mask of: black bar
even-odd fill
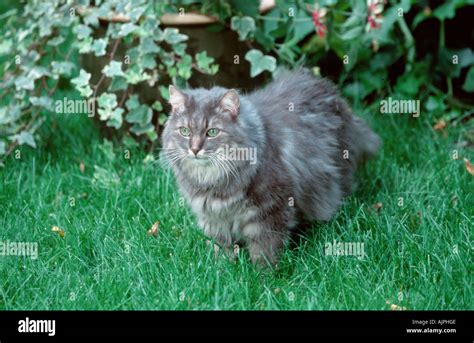
[[[331,336],[352,337],[361,336],[386,337],[391,336],[408,338],[418,341],[422,340],[455,342],[460,338],[466,338],[465,342],[472,342],[474,335],[474,312],[462,311],[341,311],[325,312],[321,311],[253,312],[199,311],[188,312],[160,311],[0,311],[0,343],[10,342],[9,337],[53,339],[67,337],[83,337],[116,336],[128,337],[147,336],[218,336],[227,337],[251,335],[256,336]],[[50,338],[47,333],[22,333],[18,332],[20,320],[55,320],[55,335]],[[456,329],[455,333],[442,332],[408,333],[407,329],[433,330]]]

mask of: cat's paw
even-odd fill
[[[248,247],[250,258],[253,264],[262,267],[271,267],[275,266],[278,261],[278,253],[271,249],[264,250],[257,244],[249,244],[249,247]]]
[[[214,257],[217,258],[224,258],[229,260],[229,262],[233,262],[235,263],[237,261],[240,249],[239,245],[235,244],[234,246],[225,247],[218,244],[210,240],[207,240],[206,243],[209,246],[211,246],[214,252]]]

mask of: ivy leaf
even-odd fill
[[[98,104],[100,108],[109,109],[111,110],[117,106],[117,98],[115,93],[109,93],[105,92],[101,94],[101,95],[98,99]]]
[[[266,50],[264,51],[269,51],[273,48],[274,40],[272,36],[264,32],[263,30],[257,29],[254,34],[255,38],[255,40]]]
[[[53,73],[60,75],[63,75],[70,76],[73,69],[75,69],[75,65],[71,62],[67,61],[53,61],[51,64],[52,69]]]
[[[164,31],[164,35],[163,37],[166,42],[171,45],[177,44],[187,40],[188,38],[185,34],[180,34],[178,29],[174,28],[166,28]]]
[[[112,127],[116,128],[114,129],[118,129],[122,126],[123,120],[122,113],[123,115],[124,110],[123,108],[117,107],[112,112],[108,121],[107,122],[107,126]]]
[[[146,134],[151,141],[155,141],[158,137],[158,136],[155,130],[154,131],[154,127],[152,124],[153,130],[150,130],[146,132]]]
[[[305,13],[307,12],[301,9],[300,9],[296,17],[299,21],[295,22],[294,29],[294,38],[296,42],[298,42],[305,38],[308,34],[313,33],[315,32],[315,28],[310,16]]]
[[[466,78],[462,87],[466,92],[474,92],[474,66],[471,66],[466,76]]]
[[[34,88],[34,81],[39,78],[45,75],[48,75],[49,73],[45,68],[41,67],[35,67],[29,71],[28,74],[20,75],[15,81],[15,86],[17,91],[19,91],[23,89],[28,90],[33,90]]]
[[[157,53],[161,50],[159,46],[155,43],[152,37],[145,37],[140,40],[140,43],[138,48],[140,53],[140,54]]]
[[[199,68],[207,72],[209,72],[211,71],[210,64],[214,62],[214,58],[207,56],[207,52],[205,51],[198,53],[195,56],[198,68]]]
[[[76,42],[76,47],[77,45],[80,54],[83,54],[90,53],[92,48],[93,38],[91,37],[87,37],[87,38],[81,41]]]
[[[158,123],[159,121],[159,125],[162,125],[160,126],[164,125],[164,124],[168,119],[168,117],[163,113],[162,112],[159,116]]]
[[[471,49],[467,48],[459,50],[455,50],[454,53],[458,55],[459,62],[458,60],[458,62],[461,68],[463,68],[472,64],[474,64],[474,53]]]
[[[263,23],[262,28],[264,33],[267,34],[271,34],[271,32],[277,29],[279,25],[279,21],[275,20],[263,20]],[[265,15],[265,18],[280,18],[281,16],[281,11],[279,7],[275,7]]]
[[[136,95],[135,93],[134,95],[130,96],[128,100],[127,100],[125,104],[129,112],[139,107],[140,105],[140,104],[137,93]]]
[[[19,119],[21,115],[21,107],[18,105],[11,105],[8,107],[4,107],[0,108],[0,125],[4,125],[7,124],[12,123]]]
[[[26,131],[23,131],[19,134],[14,135],[12,139],[17,141],[19,145],[21,145],[25,144],[25,143],[34,148],[36,148],[36,144],[33,136],[30,132]]]
[[[133,125],[130,129],[130,131],[137,135],[141,135],[145,133],[148,133],[154,131],[155,127],[154,128],[153,124],[149,123],[149,124],[143,127],[141,125],[137,124]]]
[[[185,55],[176,65],[178,68],[178,75],[187,80],[191,77],[192,61],[192,59],[190,55]]]
[[[89,81],[91,77],[91,74],[87,72],[83,69],[81,69],[79,75],[75,78],[72,79],[71,82],[72,83],[77,87],[83,87],[87,85],[89,85]]]
[[[34,106],[42,107],[50,111],[53,111],[53,99],[47,96],[42,96],[40,97],[30,97],[29,102]]]
[[[239,35],[239,41],[243,41],[252,36],[256,29],[255,21],[253,18],[246,16],[241,17],[235,16],[231,18],[231,30],[236,31]]]
[[[65,40],[66,39],[62,36],[58,36],[51,39],[47,42],[47,45],[56,47],[63,43]]]
[[[430,96],[427,100],[425,107],[428,111],[443,112],[445,109],[445,105],[442,97],[438,96]]]
[[[120,76],[124,76],[125,75],[123,71],[122,70],[122,62],[115,61],[111,61],[110,63],[103,68],[102,73],[108,77]]]
[[[94,169],[93,182],[103,187],[112,187],[120,183],[120,178],[116,172],[112,170],[108,170],[103,168],[96,165],[94,165]]]
[[[51,18],[48,18],[43,16],[43,17],[40,18],[38,22],[39,32],[40,37],[50,36],[52,32],[52,30],[51,28],[53,24],[51,20]]]
[[[183,56],[186,52],[186,44],[184,43],[181,43],[173,45],[173,51],[179,56]]]
[[[160,94],[164,100],[169,101],[169,89],[166,87],[162,85],[160,85],[159,88]]]
[[[146,16],[146,17],[142,23],[141,26],[146,32],[152,32],[156,29],[158,28],[159,22],[160,21],[153,16]]]
[[[93,92],[90,86],[89,85],[89,81],[91,77],[91,74],[86,72],[83,68],[82,70],[81,68],[79,76],[76,77],[71,80],[71,83],[75,85],[76,90],[78,90],[81,95],[82,96],[87,98],[93,94]]]
[[[99,116],[101,121],[105,121],[109,120],[112,116],[113,114],[113,110],[109,108],[99,108],[98,111]]]
[[[96,56],[104,56],[106,53],[106,48],[108,44],[108,39],[101,38],[99,39],[94,40],[91,46],[91,50],[94,54]]]
[[[6,39],[1,42],[0,43],[0,56],[5,55],[11,52],[12,47],[12,43],[13,43],[11,39]]]
[[[152,109],[153,109],[158,112],[161,112],[163,109],[163,107],[161,103],[162,102],[156,101],[152,104]]]
[[[151,108],[149,106],[145,105],[141,105],[137,107],[133,109],[132,109],[126,117],[126,121],[133,124],[138,124],[139,126],[143,128],[147,126],[151,121],[153,113]]]
[[[352,40],[358,37],[362,34],[363,30],[361,26],[357,26],[350,29],[341,35],[340,38],[343,40]]]
[[[34,80],[41,78],[43,76],[51,76],[50,72],[44,67],[40,66],[36,66],[32,68],[28,74],[28,77],[33,79]]]
[[[0,107],[0,125],[8,124],[11,120],[12,122],[12,118],[10,118],[10,113],[9,108],[5,107]]]
[[[17,91],[23,89],[32,91],[34,88],[34,80],[25,75],[20,75],[15,81],[15,86]]]
[[[446,19],[450,19],[454,18],[456,10],[455,5],[455,1],[449,1],[439,6],[433,11],[433,15],[437,18],[442,21]]]
[[[104,156],[109,162],[113,162],[115,160],[116,156],[115,152],[114,151],[114,147],[112,142],[105,138],[102,143],[98,145],[99,150],[101,151]]]
[[[75,88],[79,91],[80,95],[86,98],[90,97],[93,93],[93,92],[90,86],[88,85],[83,87],[77,88]]]
[[[126,90],[128,86],[128,85],[125,78],[120,76],[118,77],[113,77],[112,80],[108,89],[111,92],[115,92],[121,90]]]
[[[142,69],[154,69],[156,66],[155,54],[149,53],[144,55],[143,55],[139,58],[138,63]]]
[[[96,11],[91,11],[85,16],[84,17],[84,23],[88,25],[90,25],[96,27],[99,25],[99,13]]]
[[[245,59],[250,62],[251,66],[251,77],[254,77],[260,74],[266,70],[272,72],[276,69],[276,60],[273,56],[265,55],[260,51],[256,49],[252,49],[245,54]]]
[[[419,62],[413,69],[410,73],[406,73],[401,75],[397,80],[396,84],[394,88],[396,93],[412,97],[416,97],[416,94],[418,94],[420,89],[427,81],[427,66]],[[377,70],[373,72],[379,73]],[[382,76],[385,78],[386,76]]]
[[[138,21],[146,9],[146,6],[134,6],[134,7],[130,12],[128,15],[131,21],[134,22]]]
[[[110,119],[113,120],[115,119],[115,124],[113,125],[118,125],[119,117],[121,118],[121,116],[123,109],[120,111],[114,111],[114,108],[117,107],[117,99],[115,93],[108,93],[104,92],[98,99],[98,104],[99,106],[98,113],[100,117],[100,120],[105,121]],[[121,126],[121,121],[119,126]]]
[[[92,31],[90,27],[86,25],[82,24],[81,24],[74,27],[74,32],[79,40],[82,40],[89,37],[91,35]]]
[[[135,61],[139,58],[140,54],[139,48],[138,46],[133,48],[127,49],[126,54],[127,57],[128,55],[129,61]]]
[[[119,32],[119,35],[123,37],[135,31],[139,28],[138,26],[132,23],[126,23],[122,25]]]
[[[125,75],[126,81],[130,84],[136,84],[143,81],[150,79],[150,75],[146,74],[138,65],[131,65],[126,71],[124,77]]]
[[[259,13],[259,2],[257,1],[248,1],[230,0],[231,5],[233,10],[240,12],[245,15],[255,17],[260,14]]]
[[[133,148],[139,146],[139,145],[136,141],[136,140],[131,137],[127,135],[123,137],[122,141],[125,146],[129,148]]]

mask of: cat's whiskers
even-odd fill
[[[173,165],[178,163],[178,161],[183,160],[187,155],[182,151],[178,149],[174,148],[168,148],[160,154],[160,163],[166,167],[172,167]],[[164,150],[166,149],[161,149]]]
[[[155,150],[160,150],[156,153],[153,153],[154,160],[150,162],[150,166],[162,165],[166,163],[165,159],[171,157],[174,153],[178,152],[176,148],[159,148]]]
[[[210,155],[209,154],[209,159],[214,168],[215,168],[219,171],[221,171],[222,170],[219,165],[218,163],[217,165],[217,161],[215,161],[214,157]],[[228,185],[229,179],[228,181],[228,176],[227,179],[227,184],[225,185]]]
[[[239,179],[237,167],[235,165],[232,160],[228,159],[227,155],[226,155],[223,153],[216,151],[213,154],[217,159],[227,166],[228,166],[229,170],[236,179]]]
[[[223,171],[225,173],[226,179],[226,186],[228,186],[230,181],[228,170],[222,162],[217,158],[211,154],[209,154],[210,159],[214,161],[218,167],[218,169]]]

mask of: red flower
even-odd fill
[[[368,12],[367,20],[366,31],[369,31],[373,29],[377,29],[381,27],[382,19],[383,19],[382,12],[386,3],[386,0],[367,0]]]
[[[324,38],[325,35],[327,31],[327,28],[325,24],[325,17],[327,12],[327,8],[320,8],[322,9],[317,9],[312,12],[312,17],[314,26],[319,37]]]

